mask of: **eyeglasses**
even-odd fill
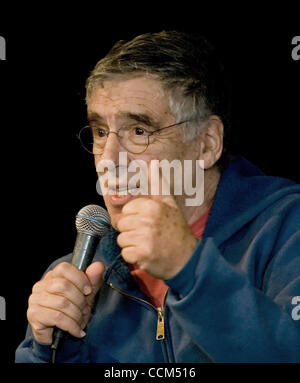
[[[116,134],[121,145],[129,152],[135,154],[142,154],[154,140],[156,135],[160,134],[160,132],[166,129],[180,125],[189,121],[189,120],[173,124],[153,131],[149,131],[143,127],[139,126],[132,126],[119,129],[118,132],[113,132],[103,128],[95,127],[88,125],[83,127],[77,135],[83,148],[92,155],[102,155],[107,141],[108,136],[112,133]]]

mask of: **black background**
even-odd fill
[[[72,251],[75,236],[74,217],[79,209],[89,203],[103,204],[102,198],[96,192],[96,175],[92,158],[80,148],[76,134],[85,122],[85,79],[98,60],[120,39],[130,39],[141,33],[174,29],[203,34],[214,42],[224,56],[232,77],[233,91],[234,142],[240,153],[268,174],[285,177],[300,183],[299,164],[299,110],[300,62],[292,59],[292,37],[300,35],[300,25],[297,10],[293,7],[263,9],[254,5],[231,9],[221,9],[215,4],[209,9],[186,2],[161,9],[161,5],[152,3],[133,6],[96,7],[89,3],[65,10],[44,7],[2,10],[0,17],[0,35],[6,38],[8,60],[0,62],[1,181],[2,243],[0,270],[0,295],[6,298],[8,318],[0,323],[2,363],[13,364],[15,349],[25,336],[27,300],[33,285],[52,261]]]

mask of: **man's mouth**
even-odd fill
[[[111,205],[117,207],[121,207],[123,206],[138,195],[140,194],[140,191],[138,187],[132,187],[124,186],[126,187],[122,187],[110,188],[108,192],[108,199]]]
[[[121,187],[111,188],[109,190],[109,195],[115,195],[113,196],[123,197],[129,195],[136,195],[140,193],[139,187],[132,187],[128,188],[127,186],[123,187],[119,186]]]

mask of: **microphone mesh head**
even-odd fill
[[[97,205],[88,205],[82,208],[78,213],[76,217],[76,228],[78,232],[100,237],[104,236],[110,227],[110,218],[108,212],[103,208]]]

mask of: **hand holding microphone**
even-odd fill
[[[76,225],[78,233],[73,253],[72,263],[60,263],[52,270],[47,273],[42,280],[38,282],[33,286],[32,293],[29,299],[29,306],[27,312],[27,317],[32,329],[34,337],[38,342],[46,344],[51,344],[53,339],[53,329],[56,327],[69,333],[74,336],[79,338],[85,335],[83,331],[89,319],[92,306],[96,295],[102,285],[102,275],[104,271],[104,265],[100,262],[95,262],[89,266],[93,258],[95,249],[100,239],[108,229],[110,223],[109,216],[105,209],[95,205],[90,205],[80,210],[76,219]]]

